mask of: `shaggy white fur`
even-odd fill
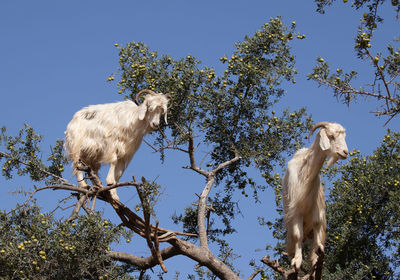
[[[123,173],[142,142],[143,136],[154,130],[158,129],[161,115],[164,114],[166,124],[167,122],[167,116],[168,104],[172,99],[170,94],[159,94],[149,90],[143,90],[137,94],[137,102],[140,95],[147,93],[143,102],[138,106],[132,101],[125,101],[121,102],[88,106],[75,113],[65,132],[66,136],[66,141],[65,146],[68,156],[73,162],[74,172],[77,178],[79,186],[86,187],[87,185],[84,181],[83,172],[76,169],[76,165],[80,159],[87,165],[96,173],[100,168],[101,164],[105,163],[110,164],[110,168],[106,180],[107,185],[113,185],[118,182]],[[111,189],[111,194],[114,199],[119,200],[116,189]]]
[[[339,159],[343,159],[347,158],[348,150],[345,140],[345,129],[338,123],[320,122],[313,127],[310,133],[309,138],[317,128],[321,128],[310,148],[301,148],[288,163],[287,171],[282,182],[283,189],[284,219],[287,230],[287,252],[292,259],[291,265],[299,270],[302,263],[302,242],[307,239],[312,239],[312,247],[310,255],[310,260],[312,265],[316,264],[318,257],[317,253],[318,249],[324,251],[326,224],[325,210],[324,191],[320,181],[319,173],[323,165],[326,158],[330,157],[326,167],[332,166]]]

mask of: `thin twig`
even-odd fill
[[[71,205],[66,207],[62,207],[59,205],[53,210],[49,213],[52,214],[58,209],[64,210],[63,211],[73,207],[76,205],[74,204]]]
[[[262,273],[262,270],[258,270],[254,272],[247,280],[253,280],[255,276],[257,276],[261,271]]]
[[[160,250],[159,246],[158,231],[158,227],[159,223],[157,219],[156,224],[156,226],[154,236],[154,244],[156,256],[161,267],[164,273],[167,273],[168,271],[163,261]]]
[[[96,198],[97,200],[97,196],[96,194],[93,198],[91,209],[92,212],[94,212],[95,208]]]
[[[79,212],[81,208],[84,204],[85,203],[87,198],[88,198],[87,194],[83,195],[82,194],[75,206],[70,216],[67,220],[69,222],[70,222],[78,217]]]
[[[279,264],[278,260],[271,260],[269,256],[267,255],[268,256],[264,256],[261,261],[265,264],[272,268],[275,271],[283,275],[287,272],[286,271],[283,267],[282,268]]]
[[[385,76],[382,70],[378,65],[371,54],[367,48],[366,51],[367,54],[373,62],[385,87],[387,94],[388,99],[385,99],[386,101],[387,108],[389,108],[388,100],[392,100],[390,90],[387,83],[386,84]]]
[[[86,189],[81,188],[77,186],[66,184],[68,185],[58,184],[56,185],[51,185],[38,188],[35,188],[35,190],[31,192],[31,193],[26,201],[22,205],[22,206],[26,206],[35,194],[40,191],[48,189],[54,189],[52,190],[60,189],[74,191],[86,194],[88,193],[88,190]]]

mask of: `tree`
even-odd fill
[[[308,75],[309,79],[316,81],[320,86],[324,85],[332,89],[336,97],[348,106],[359,98],[364,97],[376,101],[377,105],[377,109],[371,112],[378,116],[384,116],[388,117],[387,122],[400,113],[400,96],[398,92],[400,88],[399,80],[400,66],[400,49],[392,44],[387,45],[386,55],[383,50],[375,50],[373,45],[374,33],[378,31],[378,26],[383,23],[384,19],[380,16],[380,11],[387,0],[355,0],[351,6],[357,9],[367,8],[361,17],[354,44],[354,48],[358,58],[367,62],[372,66],[373,78],[366,77],[362,77],[367,84],[367,88],[362,86],[358,90],[354,84],[354,80],[358,77],[358,73],[354,70],[346,71],[338,67],[334,72],[330,68],[328,62],[321,57],[317,58],[317,63],[312,72]],[[331,5],[335,1],[329,0],[315,0],[318,6],[317,11],[324,14],[326,7]],[[400,2],[397,0],[392,0],[391,4],[397,14],[397,19],[400,9]],[[393,41],[397,45],[400,38],[395,37]],[[347,0],[342,0],[345,4]]]
[[[400,208],[398,202],[400,195],[400,133],[388,131],[379,147],[369,156],[362,156],[357,149],[351,153],[351,159],[347,162],[330,170],[327,174],[327,178],[333,181],[327,204],[328,235],[327,252],[325,267],[327,279],[396,279],[400,276],[398,271],[400,247]]]
[[[44,240],[37,239],[39,243],[54,244],[59,237],[56,233],[60,227],[73,232],[68,236],[63,236],[63,240],[72,255],[57,251],[54,247],[32,246],[26,262],[14,262],[13,267],[21,267],[24,276],[31,261],[39,249],[39,256],[61,256],[77,263],[85,252],[73,250],[76,236],[89,227],[91,232],[97,233],[106,220],[101,219],[94,211],[96,199],[105,200],[121,218],[122,226],[143,237],[151,253],[148,257],[138,257],[125,252],[107,251],[103,245],[128,234],[119,227],[112,227],[113,234],[104,231],[95,241],[88,238],[81,240],[83,249],[104,242],[98,249],[101,253],[92,255],[94,267],[82,272],[87,274],[72,277],[84,277],[92,279],[106,273],[120,276],[132,270],[141,271],[136,274],[143,279],[147,270],[159,264],[166,273],[163,260],[179,255],[183,255],[196,261],[213,275],[222,279],[238,279],[237,269],[229,265],[229,246],[222,237],[235,231],[231,223],[239,211],[231,196],[239,190],[245,197],[249,188],[253,193],[254,199],[258,202],[258,192],[266,187],[258,184],[248,170],[256,168],[268,183],[275,182],[273,172],[275,165],[284,163],[284,156],[301,146],[303,133],[311,126],[311,120],[302,109],[291,112],[287,109],[279,116],[272,108],[284,94],[281,84],[284,80],[294,82],[294,58],[290,51],[290,40],[305,38],[295,32],[295,21],[290,28],[283,26],[281,18],[273,18],[252,36],[246,36],[243,41],[236,44],[236,49],[230,57],[225,55],[219,60],[226,65],[226,70],[219,76],[213,68],[202,66],[200,61],[190,55],[177,60],[167,55],[160,56],[143,43],[129,43],[124,47],[119,47],[120,68],[117,74],[121,79],[118,83],[120,94],[132,99],[140,89],[149,88],[159,92],[169,92],[173,97],[173,106],[168,114],[170,126],[163,124],[152,146],[159,153],[163,161],[167,149],[186,155],[188,163],[187,168],[204,177],[206,183],[195,206],[191,205],[173,219],[178,224],[182,224],[183,233],[160,228],[153,207],[157,200],[160,186],[147,180],[124,182],[105,188],[95,174],[83,164],[79,167],[86,172],[92,183],[89,189],[80,188],[61,177],[66,161],[62,154],[62,141],[57,142],[46,162],[41,160],[40,138],[29,125],[15,137],[7,136],[4,129],[0,139],[4,147],[0,157],[3,161],[3,175],[10,179],[16,170],[18,175],[28,174],[33,181],[45,182],[46,186],[32,189],[26,203],[13,212],[15,216],[26,215],[30,210],[37,214],[37,209],[28,203],[35,193],[49,189],[73,191],[73,197],[81,196],[72,213],[71,220],[83,208],[90,218],[82,218],[70,225],[64,221],[51,222],[52,228],[44,229],[49,235],[42,234]],[[140,198],[140,207],[132,210],[109,196],[107,190],[123,186],[135,187]],[[15,231],[15,242],[24,243],[31,234],[38,236],[40,232],[35,229],[25,235],[24,226],[19,226],[23,232]],[[18,225],[18,219],[4,214],[5,231]],[[220,258],[209,250],[209,241],[218,244],[220,248]],[[39,266],[35,276],[50,280],[52,276]],[[7,263],[8,250],[17,250],[1,242],[7,253],[0,256]],[[69,261],[51,260],[56,267],[69,265]],[[7,278],[15,278],[15,270],[1,272]],[[161,242],[169,243],[169,247],[159,248]],[[85,203],[89,198],[93,200],[91,208]],[[209,150],[205,155],[201,153],[199,147]],[[114,266],[115,260],[127,264]],[[211,197],[211,188],[219,188]],[[143,219],[137,212],[142,209]],[[156,225],[150,223],[152,215]],[[256,270],[252,277],[263,270]],[[205,273],[200,267],[198,274]],[[114,80],[113,74],[107,80]],[[44,267],[51,267],[46,263]]]

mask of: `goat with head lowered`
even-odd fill
[[[335,163],[338,159],[346,159],[348,155],[348,150],[345,138],[345,130],[339,123],[319,122],[311,130],[309,137],[319,128],[316,138],[311,147],[300,149],[288,163],[287,171],[283,178],[282,184],[283,190],[284,218],[285,226],[287,230],[287,253],[292,259],[291,264],[296,270],[300,269],[302,262],[302,242],[307,239],[312,239],[312,245],[310,255],[311,266],[314,266],[318,259],[317,250],[324,251],[326,224],[324,193],[320,180],[319,173],[323,165],[326,158],[329,158],[327,165],[329,167]]]
[[[83,171],[76,169],[79,159],[97,173],[100,168],[101,164],[111,164],[106,179],[107,185],[114,185],[122,175],[134,155],[138,149],[144,136],[148,133],[159,128],[161,115],[164,114],[165,123],[167,124],[167,112],[172,105],[172,98],[170,94],[156,93],[150,90],[146,89],[139,92],[136,97],[136,101],[139,105],[129,100],[120,102],[88,106],[76,112],[66,129],[66,148],[68,157],[73,161],[74,172],[77,178],[79,186],[85,187],[88,185],[84,181]],[[112,199],[120,200],[115,189],[110,189]],[[139,104],[139,97],[146,94],[143,102]]]

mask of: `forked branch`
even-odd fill
[[[278,260],[271,260],[268,255],[262,258],[262,262],[267,265],[271,268],[276,272],[282,275],[284,280],[322,280],[322,272],[324,257],[324,253],[320,250],[317,251],[318,258],[317,263],[311,267],[309,272],[305,272],[305,274],[301,276],[299,272],[294,268],[286,269],[280,265]]]

